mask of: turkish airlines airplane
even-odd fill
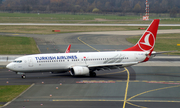
[[[107,69],[118,69],[129,66],[148,61],[153,51],[155,43],[158,28],[160,19],[154,19],[150,25],[139,40],[134,46],[124,50],[120,51],[101,52],[97,52],[67,53],[61,53],[41,54],[36,54],[23,56],[16,59],[5,67],[19,74],[22,74],[22,78],[26,78],[25,73],[46,72],[55,72],[59,73],[68,72],[73,76],[81,75],[85,75],[96,76],[96,73],[93,71],[97,71]]]

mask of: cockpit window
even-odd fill
[[[18,63],[21,63],[23,61],[21,60],[16,60],[12,62]]]

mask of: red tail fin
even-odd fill
[[[154,19],[150,25],[144,33],[136,44],[135,46],[134,44],[134,46],[124,50],[122,51],[146,51],[150,52],[150,56],[154,48],[156,37],[159,24],[160,19],[159,21],[159,19]]]
[[[65,53],[69,53],[70,52],[71,44],[67,47],[67,48],[65,52]]]

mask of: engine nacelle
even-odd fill
[[[89,68],[87,67],[75,66],[71,69],[70,73],[72,76],[83,75],[88,75],[89,73]]]

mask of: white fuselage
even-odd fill
[[[97,66],[107,64],[122,64],[121,68],[122,67],[130,66],[132,62],[138,62],[136,63],[142,62],[146,57],[146,53],[148,52],[138,51],[117,51],[113,52],[94,52],[74,53],[62,53],[42,54],[38,54],[23,56],[18,58],[13,62],[7,65],[7,68],[13,71],[18,72],[24,72],[22,73],[31,72],[66,72],[71,68],[74,66],[85,66],[87,67],[91,65]]]

